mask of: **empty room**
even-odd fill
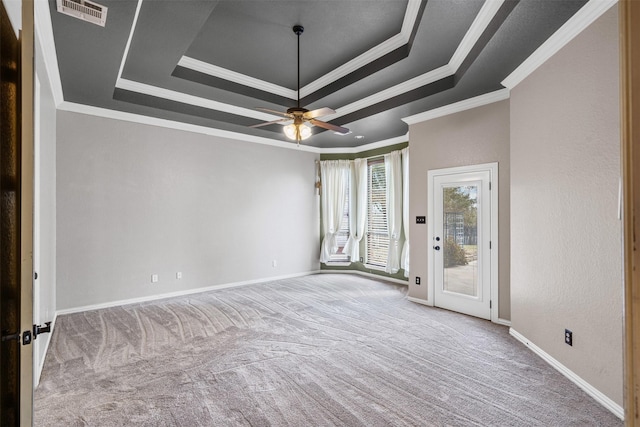
[[[2,120],[3,135],[2,287],[2,424],[45,426],[308,426],[515,426],[620,426],[629,421],[625,347],[625,219],[623,151],[622,4],[614,0],[219,0],[2,0],[3,105],[16,105]],[[7,140],[23,141],[17,156]],[[31,100],[16,102],[11,87]],[[13,130],[20,123],[32,132]]]

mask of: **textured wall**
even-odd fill
[[[428,225],[415,225],[415,215],[428,215],[427,207],[428,191],[427,173],[429,170],[494,162],[498,162],[499,186],[499,317],[508,320],[510,316],[509,253],[509,233],[510,229],[509,210],[509,101],[505,100],[488,105],[415,124],[410,127],[410,208],[411,276],[409,282],[409,295],[415,298],[427,299],[427,278],[429,273],[427,265],[427,252],[433,245],[428,242],[428,229],[431,219],[427,218]],[[421,285],[415,285],[415,276],[421,276]]]
[[[512,256],[511,283],[513,328],[617,403],[622,405],[622,335],[621,222],[617,219],[620,165],[619,136],[619,75],[617,7],[610,10],[515,88],[511,91],[511,184]],[[573,348],[563,343],[564,328],[573,330]]]
[[[319,201],[314,188],[316,154],[156,127],[66,112],[58,112],[58,290],[57,299],[58,309],[63,309],[242,281],[313,271],[319,269]],[[159,274],[159,283],[150,284],[151,274]],[[184,273],[181,280],[175,279],[178,271]]]

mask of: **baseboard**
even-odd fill
[[[619,418],[624,421],[624,409],[598,390],[565,366],[512,328],[510,328],[509,334],[525,345],[544,360],[575,384]]]
[[[497,324],[509,327],[511,327],[511,321],[505,319],[499,318],[495,320],[492,320],[492,322]]]
[[[424,299],[412,297],[406,297],[409,301],[421,304],[432,307],[435,305],[429,301]],[[492,320],[493,323],[502,325],[510,327],[512,323],[508,320],[499,318],[496,320]]]
[[[407,298],[409,301],[421,304],[432,307],[434,305],[427,300],[419,298],[411,297],[408,296]]]
[[[56,311],[56,316],[113,307],[146,302],[169,298],[177,297],[206,292],[267,282],[305,276],[318,273],[320,270],[311,271],[271,277],[216,285],[206,287],[196,288],[172,292],[122,300],[108,302],[64,309]]]
[[[373,274],[373,273],[364,272],[359,270],[341,270],[323,269],[318,271],[314,273],[346,274],[356,274],[368,277],[391,282],[403,285],[408,286],[408,281],[403,280],[385,276]]]

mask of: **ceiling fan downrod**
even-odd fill
[[[297,90],[298,88],[297,95],[297,108],[300,108],[300,36],[304,31],[304,27],[300,25],[293,25],[293,31],[297,36]]]

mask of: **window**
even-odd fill
[[[343,254],[342,252],[348,240],[349,236],[349,206],[350,186],[350,182],[348,182],[347,185],[345,203],[343,208],[343,212],[342,217],[341,226],[336,236],[336,242],[338,246],[338,251],[330,256],[330,262],[349,262],[350,258],[347,254]]]
[[[367,222],[366,245],[367,264],[373,266],[382,268],[386,268],[389,243],[389,236],[387,224],[386,181],[384,158],[376,158],[368,161],[367,212]]]

